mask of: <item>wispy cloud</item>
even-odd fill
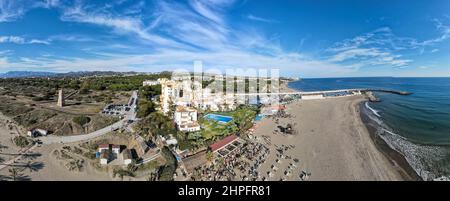
[[[26,40],[25,38],[18,36],[0,36],[0,43],[7,43],[24,44],[44,44],[48,45],[50,44],[48,41],[36,39]]]
[[[429,69],[431,67],[429,66],[419,66],[416,68],[423,69]]]
[[[149,32],[146,29],[144,25],[140,19],[131,17],[123,16],[115,16],[111,14],[105,14],[98,12],[94,10],[88,10],[88,7],[81,4],[76,4],[72,7],[68,7],[64,8],[63,13],[60,20],[75,22],[93,24],[101,26],[105,26],[114,29],[117,33],[124,34],[132,34],[140,38],[158,45],[180,46],[179,44],[173,41]]]
[[[445,40],[450,36],[450,29],[441,23],[437,23],[436,27],[440,34],[438,37],[420,41],[414,38],[408,37],[402,37],[395,35],[390,27],[382,27],[371,32],[335,43],[334,45],[326,50],[330,55],[329,60],[333,62],[352,62],[361,65],[386,65],[396,67],[403,67],[407,66],[415,60],[411,59],[405,59],[402,52],[416,50],[418,54],[423,54],[425,49]],[[439,49],[434,49],[430,52],[437,52]]]
[[[31,44],[43,44],[48,45],[51,43],[45,40],[33,39],[28,42]]]
[[[332,53],[329,60],[333,62],[339,62],[350,61],[354,63],[360,63],[360,65],[390,65],[394,67],[399,67],[406,66],[413,61],[409,59],[402,59],[402,55],[398,53],[398,51],[406,48],[413,48],[411,44],[412,39],[396,37],[388,27],[383,27],[369,33],[339,42],[326,50]]]
[[[247,18],[251,20],[256,21],[268,23],[279,23],[279,21],[277,20],[264,18],[255,16],[251,14],[247,15]]]
[[[21,17],[25,12],[25,10],[21,3],[16,1],[0,1],[0,22],[4,22],[11,21],[15,20]]]
[[[9,54],[13,51],[11,50],[4,50],[0,51],[0,56]]]
[[[191,6],[197,13],[206,18],[216,23],[220,24],[224,24],[223,16],[221,14],[220,10],[221,10],[220,6],[224,6],[223,5],[224,2],[216,1],[204,1],[193,0],[189,1]]]
[[[0,22],[5,22],[14,21],[19,19],[28,11],[34,8],[51,8],[59,5],[59,0],[35,0],[31,1],[27,0],[1,0],[0,3]]]
[[[47,40],[50,41],[60,41],[77,42],[92,42],[97,40],[89,36],[77,34],[57,34],[59,35],[54,35],[49,37]]]

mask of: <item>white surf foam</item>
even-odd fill
[[[365,104],[366,108],[370,110],[372,113],[378,117],[381,117],[378,112],[378,111],[374,109],[369,106],[368,102],[365,102]]]

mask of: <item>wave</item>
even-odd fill
[[[381,117],[378,112],[378,111],[374,109],[369,106],[368,102],[365,102],[365,104],[366,108],[372,111],[374,115],[375,114],[377,117]]]

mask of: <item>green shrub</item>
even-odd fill
[[[77,123],[78,125],[83,126],[91,121],[90,117],[84,116],[86,115],[80,115],[82,116],[78,116],[73,118],[73,122]]]
[[[24,148],[22,147],[24,147],[28,146],[30,143],[26,137],[22,136],[17,136],[13,138],[13,141],[16,146]]]

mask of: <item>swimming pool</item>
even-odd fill
[[[203,117],[206,119],[208,119],[218,121],[220,123],[227,123],[233,119],[232,117],[228,116],[213,114],[208,114]]]
[[[260,121],[263,117],[263,115],[259,114],[255,117],[255,121]]]

